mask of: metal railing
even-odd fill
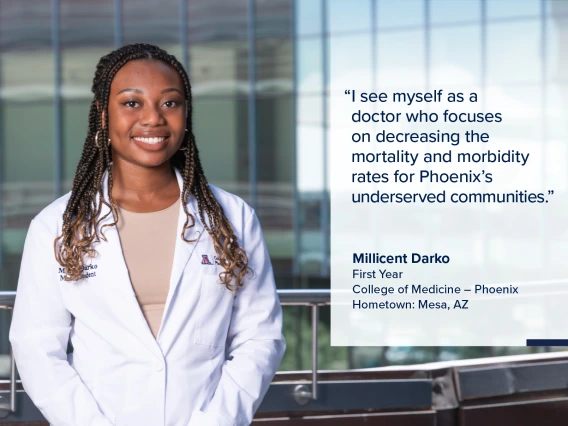
[[[279,299],[283,306],[310,306],[312,314],[311,316],[312,336],[312,379],[311,388],[303,384],[295,386],[293,393],[293,397],[299,405],[306,405],[309,401],[318,399],[317,376],[318,352],[318,335],[319,307],[330,304],[330,289],[287,290],[278,290]],[[0,396],[0,418],[5,417],[9,414],[16,412],[16,398],[17,390],[16,369],[15,360],[12,351],[10,351],[10,402],[4,403]],[[16,295],[16,291],[0,291],[0,309],[7,309],[12,310]]]

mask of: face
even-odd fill
[[[128,62],[116,74],[111,84],[108,105],[108,122],[113,161],[125,161],[143,167],[155,167],[163,164],[169,160],[179,148],[185,134],[185,102],[182,79],[174,68],[159,60],[142,59]]]

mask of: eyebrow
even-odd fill
[[[124,92],[132,92],[140,94],[143,94],[143,91],[139,89],[131,88],[126,88],[121,90],[116,94],[118,95]],[[177,92],[183,96],[182,92],[179,89],[175,88],[167,88],[162,91],[161,94],[172,92]]]

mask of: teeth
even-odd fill
[[[146,143],[151,144],[156,144],[161,142],[165,140],[165,137],[158,137],[148,138],[138,137],[134,137],[135,140]]]

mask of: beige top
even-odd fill
[[[143,314],[155,338],[158,333],[168,292],[174,253],[180,205],[180,198],[176,202],[166,209],[154,212],[142,213],[132,212],[118,207],[119,219],[117,227],[121,241],[122,249],[132,285]]]

